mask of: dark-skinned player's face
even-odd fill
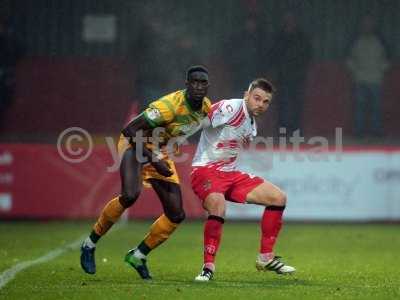
[[[186,82],[187,91],[188,97],[191,101],[195,102],[202,103],[204,97],[207,95],[208,91],[209,83],[208,78],[208,74],[204,72],[200,71],[195,71],[190,74],[188,79]]]

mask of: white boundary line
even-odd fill
[[[9,282],[20,272],[32,266],[43,263],[47,262],[63,254],[69,250],[73,250],[79,247],[81,243],[85,236],[83,236],[68,245],[55,249],[40,257],[34,260],[30,260],[19,263],[3,272],[0,275],[0,290]]]
[[[17,274],[22,271],[28,268],[38,264],[44,263],[56,258],[61,255],[70,250],[74,250],[78,248],[81,244],[83,240],[88,236],[84,235],[79,238],[71,243],[59,248],[57,248],[38,258],[37,259],[25,261],[17,264],[1,273],[0,276],[0,291],[9,282],[14,279]],[[127,214],[125,214],[121,217],[121,221],[113,227],[114,231],[123,227],[127,224]]]

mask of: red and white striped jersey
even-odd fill
[[[192,164],[192,166],[204,166],[217,167],[218,170],[225,171],[232,171],[236,169],[238,155],[243,147],[247,144],[256,136],[257,132],[256,124],[254,118],[249,116],[244,99],[231,99],[229,100],[222,100],[212,105],[210,112],[208,114],[208,121],[203,130],[200,139]]]

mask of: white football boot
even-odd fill
[[[277,273],[278,274],[291,274],[295,272],[296,270],[294,267],[286,265],[286,264],[279,260],[282,257],[276,256],[268,260],[263,260],[260,254],[257,258],[256,262],[256,266],[257,270],[262,271],[273,271]]]
[[[201,282],[205,282],[210,281],[213,277],[213,271],[211,269],[204,267],[203,268],[201,272],[198,276],[195,277],[195,281]]]

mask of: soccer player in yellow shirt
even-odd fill
[[[122,158],[120,168],[121,184],[122,182],[121,194],[107,203],[89,235],[82,244],[80,261],[83,269],[86,273],[92,274],[96,272],[95,258],[94,254],[98,240],[116,223],[125,210],[134,204],[140,194],[143,184],[150,185],[156,192],[161,202],[164,212],[151,226],[149,232],[138,246],[127,253],[125,261],[133,267],[143,279],[152,279],[146,264],[147,254],[169,238],[169,237],[185,217],[179,180],[174,163],[168,156],[168,150],[165,146],[171,138],[189,136],[201,128],[201,124],[209,111],[211,105],[210,100],[206,97],[209,85],[208,72],[204,66],[193,66],[188,69],[186,77],[186,88],[167,95],[153,102],[124,128],[118,146],[118,151]],[[161,129],[162,133],[160,137],[161,145],[156,145],[155,141],[154,132]],[[142,132],[142,142],[137,141]],[[144,144],[143,139],[147,140]]]

